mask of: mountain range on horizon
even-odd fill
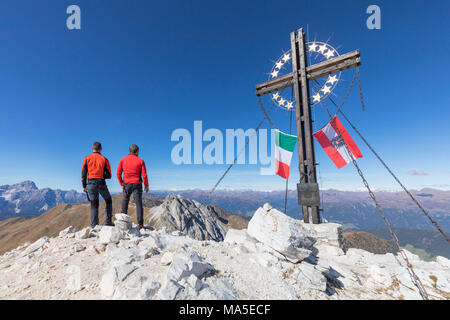
[[[360,230],[377,227],[384,227],[384,224],[372,200],[366,192],[358,191],[321,190],[322,212],[322,217],[327,220],[343,224],[344,229]],[[209,201],[228,211],[250,217],[257,208],[268,202],[274,207],[284,212],[285,202],[285,191],[272,191],[268,192],[247,190],[243,192],[239,191],[232,191],[216,190],[212,195]],[[375,192],[376,197],[388,219],[394,227],[408,229],[434,229],[434,227],[405,192]],[[411,192],[427,210],[430,214],[441,226],[445,230],[450,230],[450,191],[437,190],[428,188],[418,190],[411,190]],[[297,191],[289,190],[287,196],[287,215],[301,220],[297,197]],[[203,201],[210,191],[196,190],[181,190],[176,193],[198,201]],[[164,196],[171,192],[154,192],[159,195]]]
[[[28,180],[17,184],[0,186],[0,219],[2,232],[11,232],[21,224],[33,226],[33,217],[38,218],[48,216],[44,220],[35,220],[41,228],[48,229],[50,224],[64,225],[69,222],[77,226],[87,222],[89,218],[89,205],[86,201],[86,196],[73,190],[69,191],[53,190],[48,188],[38,189],[35,183]],[[379,215],[367,194],[360,192],[326,190],[321,193],[325,210],[321,215],[329,221],[343,224],[345,230],[362,231],[369,232],[359,234],[354,245],[373,234],[390,241],[390,237],[387,233]],[[440,233],[433,229],[424,218],[422,213],[414,210],[414,206],[406,195],[398,193],[378,192],[377,197],[393,226],[399,230],[401,245],[411,245],[433,256],[438,254],[449,257],[450,253],[443,246]],[[284,210],[284,191],[275,192],[249,191],[245,192],[217,190],[209,201],[221,212],[228,215],[234,225],[242,225],[244,220],[249,220],[256,209],[268,202],[280,210]],[[449,214],[446,208],[450,207],[450,192],[429,189],[413,192],[441,225],[445,229],[449,229]],[[143,194],[144,205],[148,208],[161,203],[166,196],[172,192],[158,190],[157,194],[151,193]],[[298,208],[295,191],[288,191],[287,214],[299,220]],[[202,202],[206,198],[207,192],[198,190],[185,190],[176,193],[184,197]],[[113,194],[113,208],[120,208],[121,194]],[[52,216],[55,211],[58,215],[58,221],[51,221],[47,219]],[[77,215],[69,213],[76,209]],[[349,235],[349,239],[354,238],[354,233]],[[75,207],[75,203],[80,203],[81,207]],[[64,218],[64,213],[71,217]],[[24,230],[22,226],[17,231]],[[374,242],[370,240],[372,247]]]
[[[31,181],[25,181],[16,184],[0,186],[0,220],[16,217],[32,217],[40,215],[58,204],[82,202],[87,200],[85,194],[72,190],[68,191],[56,190],[49,188],[38,189],[35,183]],[[359,191],[343,191],[332,189],[328,190],[321,190],[322,216],[329,221],[333,221],[343,224],[345,229],[363,230],[369,228],[384,227],[383,222],[367,192]],[[224,210],[250,218],[257,208],[268,202],[277,209],[284,211],[284,203],[285,191],[255,191],[223,190],[219,189],[213,193],[209,201]],[[397,228],[412,229],[430,229],[434,228],[428,220],[404,192],[380,192],[375,192],[377,199],[392,225]],[[450,230],[450,191],[426,188],[419,190],[410,190],[444,230]],[[209,191],[196,189],[176,191],[164,190],[152,191],[153,193],[144,194],[144,198],[153,199],[157,197],[164,197],[171,193],[176,193],[188,198],[202,202],[206,199]],[[297,191],[289,190],[287,196],[287,214],[292,217],[299,218],[299,207],[297,203]]]
[[[63,190],[47,188],[39,189],[33,181],[28,180],[11,185],[4,185],[0,186],[0,220],[7,219],[13,217],[32,217],[37,216],[47,211],[58,204],[86,201],[86,197],[85,195],[74,190],[64,191]]]

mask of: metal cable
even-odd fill
[[[261,99],[259,99],[264,113],[265,115],[261,120],[257,126],[254,133],[249,137],[248,137],[246,142],[244,146],[236,156],[233,161],[228,167],[210,191],[203,201],[203,203],[206,203],[210,198],[211,194],[215,191],[217,187],[236,162],[240,155],[244,152],[248,145],[251,139],[254,137],[266,118],[271,122],[263,106],[262,105]],[[272,105],[269,111],[271,111],[274,105],[274,103],[272,103]]]
[[[353,77],[351,83],[347,91],[346,95],[343,100],[341,104],[338,108],[335,114],[339,113],[340,110],[345,103],[349,96],[351,91],[357,75],[358,75],[358,79],[360,80],[359,75],[359,68],[356,69],[353,75]],[[320,84],[315,78],[313,81],[313,85],[315,82],[316,88],[321,88]],[[327,111],[330,117],[331,117],[331,113],[329,111],[327,107],[326,109]],[[360,92],[361,102],[362,100],[362,92]],[[330,95],[326,96],[329,97],[331,101],[331,99]],[[361,85],[360,87],[360,91],[361,91]],[[320,101],[323,102],[324,104],[324,101]]]
[[[260,107],[268,121],[269,121],[269,124],[274,128],[279,130],[277,126],[274,124],[266,111],[264,107],[260,96],[258,96],[259,103]],[[273,108],[275,102],[273,102],[270,110],[269,111]],[[264,121],[264,118],[263,119]]]
[[[360,76],[359,67],[357,67],[356,70],[358,77],[359,90],[360,94],[360,98],[361,102],[362,110],[365,111],[365,106],[363,96],[362,88],[361,84],[361,80]]]
[[[357,129],[350,121],[341,109],[339,112],[344,118],[347,122],[359,136],[364,142],[371,151],[377,158],[386,169],[402,188],[409,196],[412,200],[421,210],[430,221],[438,230],[442,234],[446,240],[450,242],[450,240],[447,235],[439,225],[429,214],[413,195],[411,194],[398,178],[381,158],[378,154],[367,141]],[[329,99],[335,106],[337,109],[337,105],[330,96]]]
[[[418,289],[421,296],[424,300],[428,300],[428,295],[425,288],[420,280],[415,273],[413,268],[406,255],[401,247],[398,239],[396,235],[393,231],[389,222],[385,216],[376,198],[369,185],[352,154],[347,144],[343,138],[341,133],[337,125],[334,126],[338,135],[346,149],[347,153],[351,156],[353,165],[354,165],[366,188],[367,188],[369,195],[372,199],[377,209],[390,233],[392,238],[398,249],[402,257],[405,261],[412,280],[414,284]],[[328,108],[325,103],[325,107]],[[333,120],[330,118],[330,122]]]
[[[402,257],[405,261],[411,277],[419,292],[423,299],[428,300],[428,295],[422,283],[415,273],[414,270],[405,253],[401,247],[398,239],[396,235],[392,229],[389,222],[385,216],[376,198],[363,174],[352,155],[352,162],[361,178],[364,184],[368,191],[370,196],[374,202],[378,211],[379,212],[395,243]],[[351,154],[345,142],[344,144],[349,154]],[[339,132],[339,136],[341,136]]]

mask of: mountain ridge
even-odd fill
[[[37,216],[50,209],[55,205],[62,203],[72,203],[86,200],[86,196],[73,190],[69,191],[53,190],[48,188],[38,189],[33,181],[26,181],[13,185],[0,186],[0,220],[12,217],[29,216]],[[374,227],[382,227],[383,223],[367,192],[359,191],[342,191],[334,189],[321,190],[321,198],[323,210],[322,216],[328,220],[343,224],[344,229],[361,230]],[[223,210],[250,218],[254,211],[266,202],[270,202],[275,208],[284,211],[284,191],[255,191],[223,190],[219,189],[214,192],[210,199],[210,205],[216,205]],[[402,192],[395,192],[377,191],[375,193],[386,215],[394,227],[414,229],[430,229],[434,228],[406,194]],[[444,230],[450,230],[450,191],[427,188],[423,188],[419,190],[410,190]],[[297,192],[289,189],[287,201],[287,215],[300,219],[297,201]],[[190,199],[202,202],[210,191],[194,189],[176,191],[177,193]],[[153,191],[155,197],[164,197],[174,191]],[[12,187],[17,192],[6,191]],[[28,205],[27,211],[20,206]],[[55,199],[46,202],[42,199]],[[64,192],[65,197],[59,193]]]
[[[359,191],[342,191],[330,189],[321,191],[321,200],[323,209],[322,216],[329,221],[333,221],[343,224],[344,229],[363,230],[367,228],[385,226],[379,214],[367,192]],[[433,229],[434,227],[405,192],[374,192],[384,212],[393,226],[401,228],[428,229]],[[211,196],[210,202],[215,204],[224,209],[238,214],[250,217],[256,209],[266,202],[270,202],[277,209],[284,211],[284,203],[285,191],[273,191],[269,192],[253,191],[244,192],[216,190]],[[441,226],[445,230],[450,230],[450,191],[444,191],[436,189],[424,188],[420,190],[411,191],[430,214]],[[298,207],[296,191],[289,190],[287,200],[287,215],[296,218],[301,218]],[[199,201],[203,200],[208,193],[207,191],[193,190],[177,191],[181,195]],[[169,192],[159,191],[153,191],[157,194],[165,195]]]
[[[4,185],[0,186],[0,220],[2,220],[13,217],[30,217],[37,216],[58,205],[64,203],[73,203],[87,200],[85,195],[74,190],[70,190],[66,191],[58,189],[43,188],[39,189],[33,181],[27,180],[25,181],[10,185]]]

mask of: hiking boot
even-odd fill
[[[116,225],[112,222],[107,222],[106,221],[105,226],[110,226],[114,227]]]
[[[139,225],[138,228],[139,232],[141,229],[145,229],[144,225]]]

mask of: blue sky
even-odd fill
[[[408,1],[112,1],[63,0],[53,1],[30,1],[17,0],[0,2],[0,136],[0,184],[9,184],[28,179],[36,182],[39,187],[81,190],[80,175],[82,158],[89,153],[93,141],[101,141],[114,170],[132,142],[138,144],[149,171],[151,189],[211,188],[227,165],[173,165],[170,155],[175,143],[169,139],[174,129],[183,128],[193,131],[193,121],[202,120],[204,129],[254,128],[262,117],[255,94],[254,85],[266,81],[274,60],[290,48],[289,33],[301,27],[307,28],[309,38],[328,42],[343,53],[360,48],[362,60],[361,73],[366,111],[361,110],[358,90],[355,86],[343,110],[409,188],[433,187],[450,190],[449,97],[449,74],[449,1]],[[223,181],[222,188],[269,190],[284,188],[284,180],[276,176],[259,175],[259,165],[237,165]],[[316,143],[317,159],[320,164],[321,187],[354,190],[364,186],[351,165],[338,170]],[[390,190],[399,188],[355,133],[343,122],[365,156],[358,161],[373,188]],[[81,30],[67,30],[66,25],[66,9],[71,3],[81,7]],[[368,30],[366,9],[372,3],[381,7],[381,30]],[[338,104],[342,100],[354,71],[346,71],[336,91]],[[273,117],[282,130],[289,131],[288,113],[280,109],[273,111]],[[323,108],[315,108],[315,130],[326,124],[327,115]],[[293,156],[290,187],[294,188],[298,177],[296,156]],[[117,180],[108,183],[113,192],[120,190]]]

